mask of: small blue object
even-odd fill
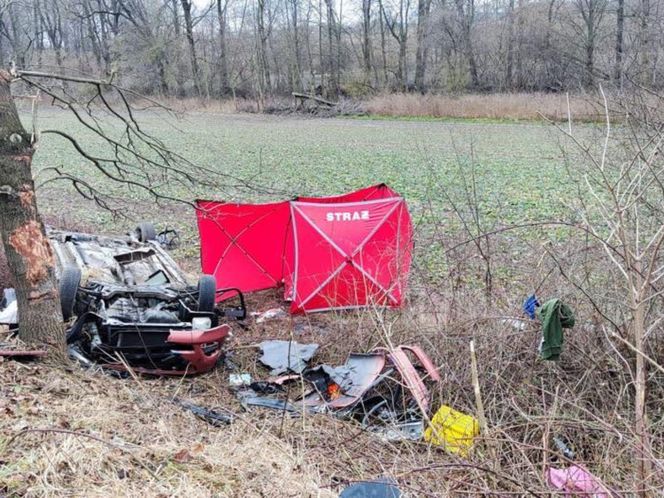
[[[339,496],[339,498],[401,498],[401,492],[393,479],[383,477],[372,481],[366,481],[353,484],[343,490]]]
[[[540,302],[534,294],[528,297],[524,302],[522,308],[525,314],[531,319],[535,319],[535,312],[536,308],[540,306]]]

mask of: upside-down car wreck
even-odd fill
[[[194,286],[165,250],[173,241],[172,232],[157,234],[152,224],[143,223],[133,232],[121,238],[48,229],[48,235],[56,257],[56,267],[64,320],[72,324],[66,332],[71,355],[83,363],[97,362],[111,368],[122,370],[130,366],[138,372],[161,375],[168,374],[176,375],[200,373],[213,369],[221,354],[221,348],[231,329],[224,319],[243,319],[246,314],[242,294],[238,292],[239,306],[220,308],[216,305],[216,293],[230,290],[217,290],[214,276],[202,275]]]

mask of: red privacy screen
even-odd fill
[[[265,204],[237,204],[209,201],[197,201],[198,224],[201,241],[201,259],[203,273],[215,275],[218,288],[236,287],[245,292],[277,287],[284,284],[284,297],[291,301],[291,312],[297,313],[371,306],[399,307],[402,303],[412,254],[412,224],[405,200],[388,187],[381,184],[339,196],[319,198],[301,197],[296,200]]]

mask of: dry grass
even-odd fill
[[[316,497],[335,496],[344,483],[390,476],[396,479],[406,496],[482,496],[493,492],[521,496],[550,494],[542,473],[543,465],[567,466],[548,438],[556,436],[566,439],[577,451],[577,461],[588,467],[606,486],[631,496],[636,486],[631,469],[635,437],[631,429],[631,398],[622,366],[592,320],[580,318],[578,327],[567,334],[564,353],[560,363],[543,362],[537,359],[538,326],[532,322],[519,331],[503,319],[517,314],[519,290],[500,285],[489,302],[478,288],[431,286],[418,276],[419,285],[410,307],[398,314],[372,311],[293,317],[236,330],[229,354],[233,362],[259,380],[269,374],[257,361],[256,343],[268,338],[293,338],[300,342],[318,342],[321,346],[314,362],[342,363],[350,351],[362,351],[391,343],[421,343],[440,367],[443,381],[433,406],[445,403],[468,413],[475,413],[467,344],[473,338],[477,344],[481,387],[490,429],[484,439],[500,456],[494,460],[481,440],[471,457],[464,460],[422,443],[389,443],[361,430],[357,424],[320,415],[284,419],[279,412],[259,410],[244,413],[227,386],[228,371],[221,367],[211,374],[189,379],[113,379],[99,372],[11,362],[0,363],[0,430],[0,491],[9,496],[225,496]],[[213,428],[170,402],[175,396],[209,407],[223,407],[237,414],[237,421],[229,427]],[[249,307],[260,312],[281,304],[278,290],[250,296]],[[662,465],[662,421],[653,424],[654,461],[658,470]],[[563,291],[564,281],[554,276],[547,283],[541,294],[553,294]],[[593,316],[582,299],[567,298],[579,317]],[[650,490],[662,485],[663,474],[653,474]],[[650,395],[655,405],[663,394],[654,388]],[[465,271],[469,278],[474,270],[468,266]]]
[[[562,93],[469,94],[465,95],[423,95],[415,93],[379,94],[364,102],[352,100],[341,100],[339,106],[332,110],[315,106],[308,102],[301,108],[300,112],[334,116],[340,114],[365,114],[377,116],[509,120],[540,120],[544,118],[555,121],[564,121],[568,119],[568,108],[567,95]],[[260,112],[256,100],[242,98],[221,100],[209,99],[187,98],[188,99],[166,99],[161,102],[170,108],[180,112],[194,112],[227,114],[247,112],[252,113]],[[603,109],[598,105],[599,99],[591,95],[570,95],[570,105],[573,120],[594,122],[602,119]],[[279,114],[295,112],[295,104],[293,98],[283,97],[271,97],[265,104],[264,113]]]
[[[543,116],[553,121],[563,121],[568,119],[568,107],[566,94],[541,93],[514,93],[512,94],[474,94],[454,96],[448,95],[392,94],[384,94],[372,98],[365,103],[365,110],[372,115],[410,117],[461,118],[481,119],[538,120]],[[601,110],[591,96],[582,96],[570,95],[570,104],[574,121],[595,121],[602,117]]]

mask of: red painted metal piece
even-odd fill
[[[438,371],[432,360],[430,358],[418,345],[410,346],[403,345],[399,347],[400,349],[411,352],[417,359],[421,365],[427,372],[431,380],[437,382],[441,382],[442,380]]]
[[[199,373],[206,372],[214,368],[221,353],[221,345],[228,337],[231,331],[230,326],[225,323],[215,328],[204,330],[172,330],[167,340],[168,343],[192,347],[192,349],[180,350],[174,349],[173,352],[178,354],[190,364],[189,373]],[[217,347],[209,354],[204,351],[204,346],[213,343],[217,343]]]
[[[423,413],[428,413],[430,399],[429,398],[429,391],[407,354],[408,351],[413,354],[432,380],[436,382],[440,382],[441,378],[433,362],[425,352],[418,346],[411,346],[401,345],[391,350],[386,348],[376,348],[376,350],[381,351],[387,354],[391,362],[395,367],[401,376],[406,387],[412,394]]]

